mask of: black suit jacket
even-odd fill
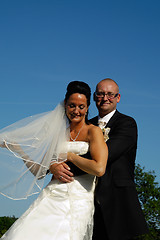
[[[100,178],[99,178],[95,193],[95,198],[100,204],[104,220],[107,233],[110,240],[116,240],[127,239],[131,237],[145,233],[148,231],[147,227],[141,207],[138,198],[134,181],[134,177],[135,161],[137,145],[137,125],[134,119],[130,117],[120,113],[116,110],[115,114],[111,118],[106,126],[106,127],[110,128],[109,137],[106,143],[107,143],[109,154],[106,170],[105,174]],[[91,124],[98,125],[98,116],[90,120]]]

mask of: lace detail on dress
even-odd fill
[[[94,205],[94,201],[93,194],[95,186],[95,177],[91,175],[87,174],[85,175],[76,177],[74,182],[66,185],[68,185],[68,190],[70,206],[70,213],[71,217],[70,228],[70,240],[92,240],[93,230],[93,223]],[[83,190],[82,188],[83,185]]]
[[[67,152],[72,152],[78,155],[82,155],[86,154],[89,150],[89,144],[88,142],[80,141],[76,141],[74,142],[67,142],[66,146],[67,150]]]

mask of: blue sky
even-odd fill
[[[0,104],[1,117],[0,120],[0,129],[22,118],[53,109],[64,97],[67,84],[73,80],[81,80],[87,82],[94,92],[97,82],[107,77],[113,78],[120,85],[121,100],[118,106],[118,110],[135,118],[137,122],[139,135],[138,142],[137,158],[136,162],[144,166],[146,171],[153,170],[157,176],[156,180],[160,183],[159,141],[160,125],[159,127],[160,109],[159,97],[160,85],[160,4],[159,0],[91,0],[18,0],[0,0],[0,81],[1,85]],[[34,198],[24,201],[12,201],[0,196],[0,216],[10,215],[20,216],[28,207]],[[90,117],[96,116],[97,112],[93,100],[90,109]]]

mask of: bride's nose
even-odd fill
[[[74,113],[78,113],[79,111],[78,107],[77,105],[74,109]]]

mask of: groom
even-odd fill
[[[120,100],[119,88],[117,84],[114,80],[107,78],[98,83],[94,94],[94,98],[99,114],[98,116],[90,120],[92,124],[99,125],[108,139],[106,142],[109,150],[109,156],[107,164],[106,172],[98,181],[95,194],[95,218],[93,240],[126,240],[133,239],[134,237],[148,232],[147,226],[139,203],[134,180],[134,172],[137,143],[137,126],[134,119],[121,113],[116,110],[117,104]]]
[[[134,172],[137,142],[137,126],[134,119],[120,113],[116,110],[117,104],[120,100],[119,87],[115,81],[107,78],[98,83],[94,94],[94,98],[99,114],[96,118],[91,119],[91,123],[98,125],[98,122],[104,133],[109,151],[109,156],[107,164],[106,173],[100,178],[98,180],[95,193],[95,208],[94,227],[93,240],[130,240],[134,237],[148,232],[147,226],[139,203],[134,180]],[[71,182],[73,174],[69,170],[66,163],[61,164],[52,171],[54,177],[63,182]],[[62,173],[64,177],[62,178]]]

